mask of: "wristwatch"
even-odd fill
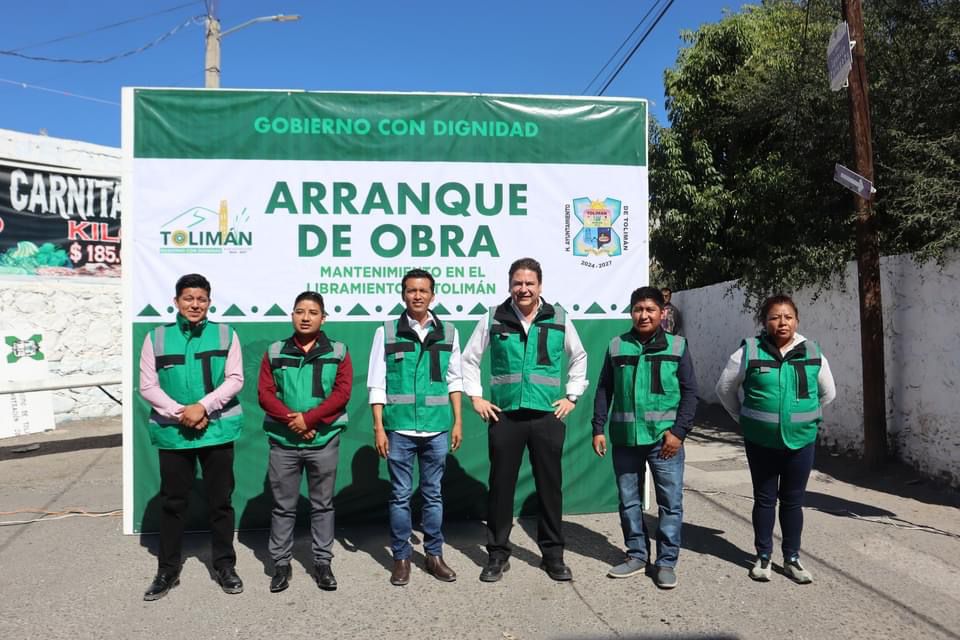
[[[574,404],[576,404],[578,400],[578,396],[572,394],[568,394],[566,397],[568,401],[569,401]]]

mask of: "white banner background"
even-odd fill
[[[135,263],[152,267],[133,270],[133,313],[150,304],[165,317],[172,297],[172,284],[182,273],[201,272],[212,282],[214,301],[220,313],[233,304],[247,315],[230,321],[257,320],[275,302],[285,309],[299,292],[323,282],[398,282],[398,277],[341,280],[321,275],[321,266],[439,267],[438,284],[494,282],[495,294],[441,294],[438,299],[454,317],[465,317],[476,304],[495,305],[507,297],[507,270],[512,260],[527,256],[540,260],[544,273],[544,298],[563,304],[574,317],[581,317],[590,305],[597,302],[606,313],[620,313],[632,289],[646,284],[648,257],[647,167],[493,163],[272,161],[254,160],[178,160],[134,159],[136,189],[133,193],[136,231],[134,238]],[[430,183],[430,214],[388,215],[379,210],[367,215],[291,214],[282,209],[267,215],[265,211],[277,181],[286,181],[299,212],[302,182],[319,182],[328,189],[322,204],[332,211],[332,183],[349,182],[358,187],[354,205],[360,210],[371,182],[381,182],[396,211],[398,182],[407,182],[418,194],[421,182]],[[586,197],[593,200],[616,199],[624,206],[613,227],[623,242],[625,221],[629,224],[627,246],[619,257],[574,256],[565,241],[565,210],[570,211],[570,241],[583,226],[573,214],[573,199]],[[225,199],[231,226],[253,235],[251,247],[225,248],[223,253],[162,253],[162,233],[197,223],[196,229],[216,230],[215,214]],[[480,215],[472,203],[470,216],[442,214],[434,204],[434,193],[445,182],[461,183],[471,190],[481,182],[490,194],[494,184],[504,185],[502,213],[490,216]],[[396,258],[383,258],[372,250],[370,236],[375,227],[390,223],[408,231],[413,224],[433,227],[434,255],[413,258],[410,245]],[[350,225],[350,257],[334,257],[330,237],[325,252],[315,257],[298,257],[298,225],[317,225],[329,231],[332,225]],[[455,225],[463,229],[462,251],[467,254],[478,225],[488,225],[499,252],[499,259],[482,252],[475,257],[440,256],[440,225]],[[325,299],[331,316],[344,315],[359,302],[371,315],[368,319],[384,319],[399,300],[398,294],[340,295],[327,293]],[[509,184],[526,184],[526,216],[509,215]],[[448,278],[446,268],[477,267],[485,277]]]

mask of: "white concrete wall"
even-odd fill
[[[104,175],[119,176],[121,172],[121,149],[79,141],[24,133],[0,128],[0,157],[20,162],[41,165],[52,171],[63,169],[95,175]]]
[[[881,262],[884,321],[888,427],[891,449],[896,457],[929,475],[942,477],[955,486],[960,486],[960,327],[960,254],[953,254],[942,269],[933,264],[918,265],[907,255],[882,258]],[[860,340],[856,266],[851,262],[842,281],[844,287],[824,292],[814,301],[810,291],[800,291],[794,297],[800,312],[799,333],[820,343],[830,363],[837,385],[838,399],[825,409],[820,442],[843,449],[862,451],[863,436]],[[729,282],[708,287],[674,293],[674,301],[684,315],[684,333],[689,339],[702,399],[717,403],[714,386],[726,361],[744,337],[757,334],[753,311],[743,310],[743,293]]]
[[[120,381],[122,364],[121,333],[121,284],[115,281],[99,282],[97,278],[77,279],[51,279],[24,276],[18,279],[6,278],[0,281],[0,333],[25,339],[37,332],[44,335],[41,348],[48,362],[51,379],[66,375],[114,375]],[[54,418],[57,423],[68,420],[119,415],[121,407],[96,387],[53,391]],[[112,395],[122,400],[121,385],[103,387]]]

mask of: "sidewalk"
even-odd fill
[[[237,567],[247,586],[243,595],[224,595],[210,578],[206,535],[188,536],[182,583],[160,602],[146,603],[140,599],[155,569],[155,536],[122,536],[120,517],[79,517],[0,527],[0,627],[9,638],[252,638],[269,637],[518,639],[711,637],[716,638],[960,638],[960,515],[958,493],[920,482],[899,466],[880,476],[862,472],[857,465],[822,452],[808,490],[804,544],[805,564],[817,579],[813,585],[797,586],[778,573],[769,584],[755,583],[746,578],[752,552],[750,480],[739,437],[723,428],[722,419],[709,411],[687,442],[684,542],[677,590],[660,592],[646,576],[614,581],[605,577],[606,568],[623,557],[617,514],[566,516],[567,558],[575,577],[574,583],[553,583],[538,567],[534,520],[520,519],[512,538],[518,547],[504,580],[489,585],[476,580],[485,558],[483,524],[474,522],[448,524],[446,559],[459,574],[459,581],[444,585],[416,568],[408,588],[390,586],[387,527],[339,527],[334,567],[341,588],[335,593],[319,592],[307,572],[310,562],[308,531],[298,532],[291,589],[270,595],[264,566],[266,531],[240,532]],[[121,456],[119,419],[69,424],[55,432],[0,441],[0,513],[24,509],[109,511],[121,508]],[[37,517],[19,513],[0,516],[0,523]],[[40,448],[18,454],[12,451],[33,444]],[[422,554],[417,551],[413,563],[422,567]]]

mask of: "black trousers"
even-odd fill
[[[773,534],[776,512],[776,505],[779,498],[779,515],[784,559],[788,560],[800,553],[803,523],[802,507],[807,483],[812,469],[815,453],[815,443],[811,443],[797,450],[769,448],[744,440],[745,448],[753,484],[754,502],[752,521],[755,533],[755,545],[758,555],[771,555],[773,547]]]
[[[235,566],[236,557],[233,545],[234,525],[234,510],[231,503],[231,497],[234,487],[233,463],[234,457],[233,442],[222,445],[192,449],[171,450],[159,449],[159,461],[161,484],[161,505],[160,536],[158,570],[163,573],[179,572],[182,562],[182,543],[189,493],[194,481],[196,466],[199,461],[206,491],[211,535],[211,554],[214,570]]]
[[[537,541],[544,559],[550,561],[558,561],[563,559],[564,541],[561,528],[562,516],[562,470],[561,459],[565,435],[565,424],[550,412],[519,410],[499,414],[499,421],[490,424],[488,434],[490,467],[487,530],[487,551],[491,558],[507,559],[512,551],[509,536],[512,528],[515,491],[524,450],[528,448],[535,483],[539,507]]]

